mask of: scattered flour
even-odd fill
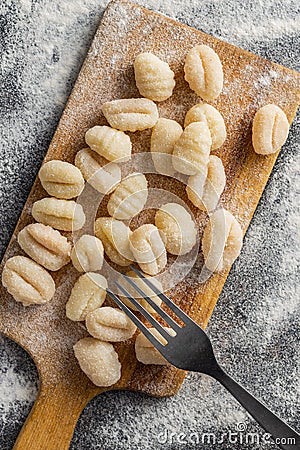
[[[36,395],[36,384],[32,381],[25,382],[23,378],[19,376],[11,366],[5,373],[1,373],[0,378],[0,405],[8,410],[15,405],[13,403],[17,401],[22,402],[32,402]]]
[[[23,350],[15,344],[9,341],[0,335],[0,358],[1,362],[0,373],[0,435],[1,449],[4,449],[6,444],[8,444],[6,437],[7,431],[13,434],[12,438],[16,437],[13,432],[19,423],[23,422],[28,414],[32,404],[37,394],[37,372],[32,361],[28,358]]]

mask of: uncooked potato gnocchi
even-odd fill
[[[157,227],[152,224],[144,224],[132,232],[129,238],[130,243],[130,247],[136,261],[144,272],[150,275],[155,275],[161,271],[166,266],[167,260],[166,250],[161,236]]]
[[[135,173],[129,175],[119,183],[113,193],[112,193],[107,205],[107,209],[110,215],[116,219],[123,220],[129,220],[140,212],[143,208],[147,200],[148,194],[148,190],[147,188],[148,184],[145,175],[139,173]]]
[[[226,185],[226,177],[224,167],[221,159],[214,155],[210,155],[207,170],[203,173],[200,172],[195,175],[190,176],[186,188],[187,194],[189,199],[195,206],[204,211],[212,211],[217,207],[220,197]]]
[[[209,129],[206,123],[202,122],[194,122],[186,127],[179,139],[175,144],[173,154],[173,160],[172,160],[174,168],[179,172],[189,175],[193,175],[199,172],[203,172],[206,168],[208,163],[210,150],[211,149],[212,141]]]
[[[172,155],[174,148],[175,143],[177,142],[181,135],[183,131],[181,126],[176,121],[164,118],[159,118],[152,130],[151,139],[151,144],[150,149],[152,158],[156,171],[161,174],[170,176],[174,175],[175,171],[172,165]]]
[[[75,157],[75,164],[81,171],[85,180],[95,189],[102,194],[109,194],[121,180],[121,169],[116,163],[108,161],[100,155],[88,148],[84,148],[78,152]]]
[[[70,200],[57,199],[53,197],[47,197],[35,202],[32,207],[32,215],[35,220],[59,230],[68,231],[76,231],[83,227],[85,220],[85,215],[82,206],[74,201]]]
[[[121,162],[125,162],[130,160],[132,147],[130,137],[123,132],[107,126],[95,126],[88,130],[85,135],[85,140],[87,144],[90,148],[109,161]]]
[[[184,67],[185,79],[189,84],[190,88],[198,94],[202,98],[207,101],[211,101],[217,98],[221,93],[223,86],[223,71],[221,62],[218,55],[216,54],[212,48],[206,45],[197,45],[190,50],[187,54]]]
[[[66,316],[73,321],[82,321],[86,319],[87,314],[102,306],[105,300],[106,296],[107,281],[101,274],[88,272],[80,276],[73,286],[70,296],[66,305]]]
[[[277,152],[285,142],[287,138],[289,130],[289,122],[283,110],[275,104],[269,104],[260,108],[256,113],[253,121],[252,134],[252,141],[255,152],[262,155],[268,155]]]
[[[137,360],[146,365],[152,364],[159,365],[170,365],[170,364],[153,345],[146,337],[146,336],[141,333],[139,333],[136,338],[135,345],[135,351]],[[149,328],[149,330],[158,340],[160,342],[165,345],[167,342],[165,338],[163,338],[155,328]],[[171,336],[173,336],[176,334],[173,329],[166,327],[163,328],[168,331]]]
[[[190,215],[183,206],[175,203],[167,203],[158,210],[155,216],[155,224],[156,226],[164,236],[166,250],[170,253],[176,255],[184,255],[191,251],[196,242],[197,231],[195,225],[195,224]]]
[[[77,271],[82,272],[95,272],[101,269],[103,262],[103,256],[104,252],[103,245],[100,239],[94,236],[90,235],[82,235],[75,244],[71,252],[71,258],[73,265]]]
[[[72,164],[59,160],[52,160],[44,164],[43,164],[39,172],[39,177],[42,185],[48,194],[57,198],[66,199],[70,199],[80,195],[84,187],[84,179],[79,169]]]
[[[23,251],[35,261],[47,269],[55,272],[65,265],[69,263],[70,259],[71,246],[66,237],[62,236],[58,231],[49,226],[39,223],[34,223],[27,226],[20,231],[18,235],[18,242]]]
[[[228,269],[239,255],[242,247],[242,242],[243,236],[241,226],[232,214],[228,211],[224,209],[219,209],[210,215],[209,221],[204,230],[202,241],[202,248],[205,264],[208,269],[213,272],[219,272]]]
[[[73,347],[76,359],[77,359],[81,369],[96,386],[106,387],[115,384],[121,377],[121,365],[119,361],[117,352],[114,349],[113,345],[107,342],[103,342],[94,338],[88,337],[79,340]]]
[[[133,98],[129,99],[114,100],[103,104],[102,111],[109,124],[114,128],[124,131],[132,131],[130,132],[141,131],[153,127],[157,121],[159,116],[156,104],[151,100],[144,98]]]
[[[50,274],[41,266],[29,258],[22,256],[14,256],[6,261],[2,274],[2,284],[17,302],[21,302],[25,306],[33,304],[43,304],[51,300],[55,292],[55,284]]]
[[[95,235],[101,240],[104,247],[105,254],[107,255],[112,262],[121,266],[128,266],[133,262],[134,258],[130,248],[129,242],[129,238],[132,232],[129,227],[122,222],[118,220],[114,219],[110,217],[99,217],[95,222]]]
[[[110,307],[100,307],[89,313],[86,318],[86,326],[89,333],[92,336],[103,341],[118,342],[127,340],[133,336],[137,328],[135,325],[122,310]]]
[[[211,136],[212,140],[212,145],[211,149],[214,150],[222,146],[226,138],[226,128],[223,117],[217,109],[210,105],[205,103],[200,103],[193,106],[187,113],[185,118],[184,125],[186,128],[190,123],[197,122],[203,122],[207,124],[210,131]]]
[[[135,59],[134,64],[134,68],[136,84],[139,91],[142,96],[158,102],[165,100],[171,96],[175,84],[174,77],[174,73],[170,68],[168,64],[153,54],[148,52],[144,52],[139,54]]]
[[[153,290],[145,284],[141,278],[132,270],[126,273],[127,277],[134,278],[134,283],[149,297],[159,306],[161,305],[162,301],[156,294],[154,294]],[[152,314],[155,314],[156,312],[148,302],[142,297],[139,294],[128,282],[126,282],[124,277],[120,275],[119,283],[122,284],[129,294],[141,304],[146,310]],[[138,310],[123,293],[119,289],[119,295],[122,299],[123,303],[134,311],[138,311]],[[163,287],[161,283],[154,277],[152,278],[145,274],[142,274],[146,277],[155,285],[160,292],[163,292]]]

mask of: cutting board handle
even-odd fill
[[[69,449],[70,444],[76,424],[81,413],[88,402],[93,396],[87,393],[86,399],[81,391],[76,397],[73,393],[68,391],[67,386],[63,390],[61,386],[52,388],[41,388],[36,401],[18,437],[13,450],[65,450]]]

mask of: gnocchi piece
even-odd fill
[[[210,155],[206,173],[198,173],[189,177],[187,186],[186,187],[186,191],[189,199],[195,206],[204,211],[212,211],[217,207],[220,197],[226,185],[226,177],[224,167],[221,159],[216,156]]]
[[[73,286],[70,296],[66,304],[66,316],[73,321],[82,321],[86,319],[87,314],[102,306],[105,300],[106,296],[107,281],[102,275],[95,273],[88,272],[80,276]]]
[[[43,304],[51,300],[55,292],[55,284],[50,274],[41,266],[29,258],[22,256],[14,256],[6,261],[2,274],[2,284],[17,302],[21,302],[25,306],[33,304]]]
[[[213,272],[219,272],[228,269],[239,255],[242,247],[242,242],[243,236],[241,226],[232,214],[228,211],[224,209],[220,209],[211,214],[211,215],[204,231],[202,241],[202,248],[206,267]]]
[[[119,130],[132,132],[145,130],[145,129],[153,127],[159,118],[157,106],[153,101],[145,98],[132,98],[130,99],[125,99],[115,100],[103,104],[102,111],[110,126]]]
[[[194,175],[198,172],[203,172],[206,168],[208,164],[210,149],[211,149],[212,141],[209,129],[206,123],[202,122],[194,122],[187,126],[178,140],[175,144],[173,154],[173,160],[172,160],[174,168],[179,172],[189,175]]]
[[[101,269],[103,262],[103,256],[104,252],[103,245],[100,239],[94,236],[90,235],[82,235],[75,244],[71,252],[71,258],[73,265],[77,271],[82,272],[95,272]]]
[[[59,232],[50,227],[40,223],[34,223],[27,226],[18,233],[18,242],[23,251],[35,261],[47,269],[55,272],[65,265],[69,263],[70,259],[71,246],[66,237],[62,236]]]
[[[195,224],[190,215],[183,206],[175,203],[167,203],[158,210],[155,216],[155,224],[158,229],[164,235],[166,251],[174,255],[184,255],[191,251],[196,242],[197,231],[195,225]]]
[[[68,231],[76,231],[83,227],[85,220],[85,215],[82,206],[74,201],[70,200],[57,199],[53,197],[48,198],[44,198],[35,202],[32,207],[32,215],[35,220],[59,230]]]
[[[75,164],[80,170],[84,178],[94,189],[103,194],[109,194],[121,180],[121,169],[116,163],[110,162],[89,148],[85,148],[78,152],[75,157]]]
[[[151,224],[144,224],[131,233],[129,239],[130,243],[130,247],[136,261],[144,272],[150,275],[155,275],[161,271],[167,264],[167,257],[164,243],[157,227]]]
[[[135,59],[134,64],[135,79],[137,87],[141,95],[142,96],[152,100],[160,102],[170,97],[175,86],[174,73],[170,68],[168,64],[153,54],[148,52],[144,52],[139,54]]]
[[[159,306],[161,305],[162,301],[158,296],[153,293],[152,289],[148,287],[138,275],[132,270],[126,273],[126,277],[134,278],[134,283],[143,290],[144,293],[149,297]],[[130,295],[138,301],[146,310],[152,314],[155,314],[156,312],[148,302],[144,298],[140,296],[134,288],[128,283],[125,284],[125,280],[123,276],[120,276],[119,283],[122,283]],[[138,311],[138,310],[123,293],[119,289],[119,295],[122,299],[123,303],[134,311]],[[155,278],[150,277],[146,274],[142,274],[151,280],[152,284],[154,284],[160,292],[163,292],[163,288],[160,282]]]
[[[129,227],[122,222],[118,220],[114,219],[110,217],[100,217],[95,222],[95,235],[101,240],[104,247],[105,254],[107,255],[112,262],[121,266],[128,266],[133,262],[134,258],[130,248],[129,242],[129,238],[132,232]]]
[[[114,349],[113,345],[107,342],[103,342],[94,338],[88,337],[79,340],[73,347],[75,356],[79,364],[81,369],[93,383],[97,386],[105,387],[110,386],[118,382],[121,377],[121,365],[119,361],[117,352]]]
[[[103,341],[118,342],[127,340],[133,336],[137,328],[135,325],[122,310],[110,307],[100,307],[89,313],[86,318],[86,326],[89,333],[92,336]]]
[[[187,112],[184,123],[185,127],[194,122],[202,122],[206,123],[210,131],[211,136],[212,140],[212,145],[211,149],[213,150],[217,149],[222,146],[225,141],[226,137],[226,128],[223,117],[217,109],[212,106],[204,103],[200,103],[195,105]]]
[[[153,345],[142,333],[139,333],[136,338],[135,345],[135,351],[137,360],[146,365],[152,364],[157,365],[170,365],[170,364]],[[167,343],[166,339],[161,336],[158,331],[154,328],[149,328],[149,330],[162,344],[166,345]],[[166,327],[163,328],[168,331],[171,336],[175,336],[175,333],[173,329]]]
[[[176,121],[164,118],[159,118],[157,122],[153,128],[151,136],[151,144],[150,149],[152,156],[153,163],[157,172],[164,175],[173,176],[175,171],[172,165],[172,155],[175,143],[177,142],[181,135],[183,130],[179,123],[176,122]]]
[[[48,194],[57,198],[66,199],[70,199],[80,195],[84,188],[84,179],[79,169],[70,163],[58,160],[53,160],[43,164],[39,172],[39,177],[42,185]]]
[[[125,162],[131,159],[132,144],[131,143],[130,137],[123,132],[107,126],[95,126],[87,131],[85,135],[85,140],[88,146],[97,153],[109,161],[121,162]]]
[[[266,155],[277,152],[284,144],[287,138],[289,130],[289,122],[283,110],[275,104],[269,104],[260,108],[256,113],[253,121],[252,134],[252,141],[254,149],[257,154]]]
[[[223,71],[221,62],[218,55],[214,51],[212,48],[206,45],[197,45],[190,50],[187,54],[184,67],[185,79],[188,83],[191,89],[196,92],[196,94],[206,101],[211,101],[216,99],[221,93],[223,86]]]
[[[146,177],[140,173],[135,173],[129,175],[120,182],[112,194],[107,205],[107,209],[110,215],[116,219],[123,220],[128,220],[138,214],[143,209],[148,197],[148,191],[147,187],[148,185]]]

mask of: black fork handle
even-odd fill
[[[272,437],[276,444],[283,450],[300,450],[300,435],[272,412],[263,404],[259,401],[238,383],[227,374],[223,370],[219,365],[216,370],[214,370],[209,374],[222,384],[250,414]]]

